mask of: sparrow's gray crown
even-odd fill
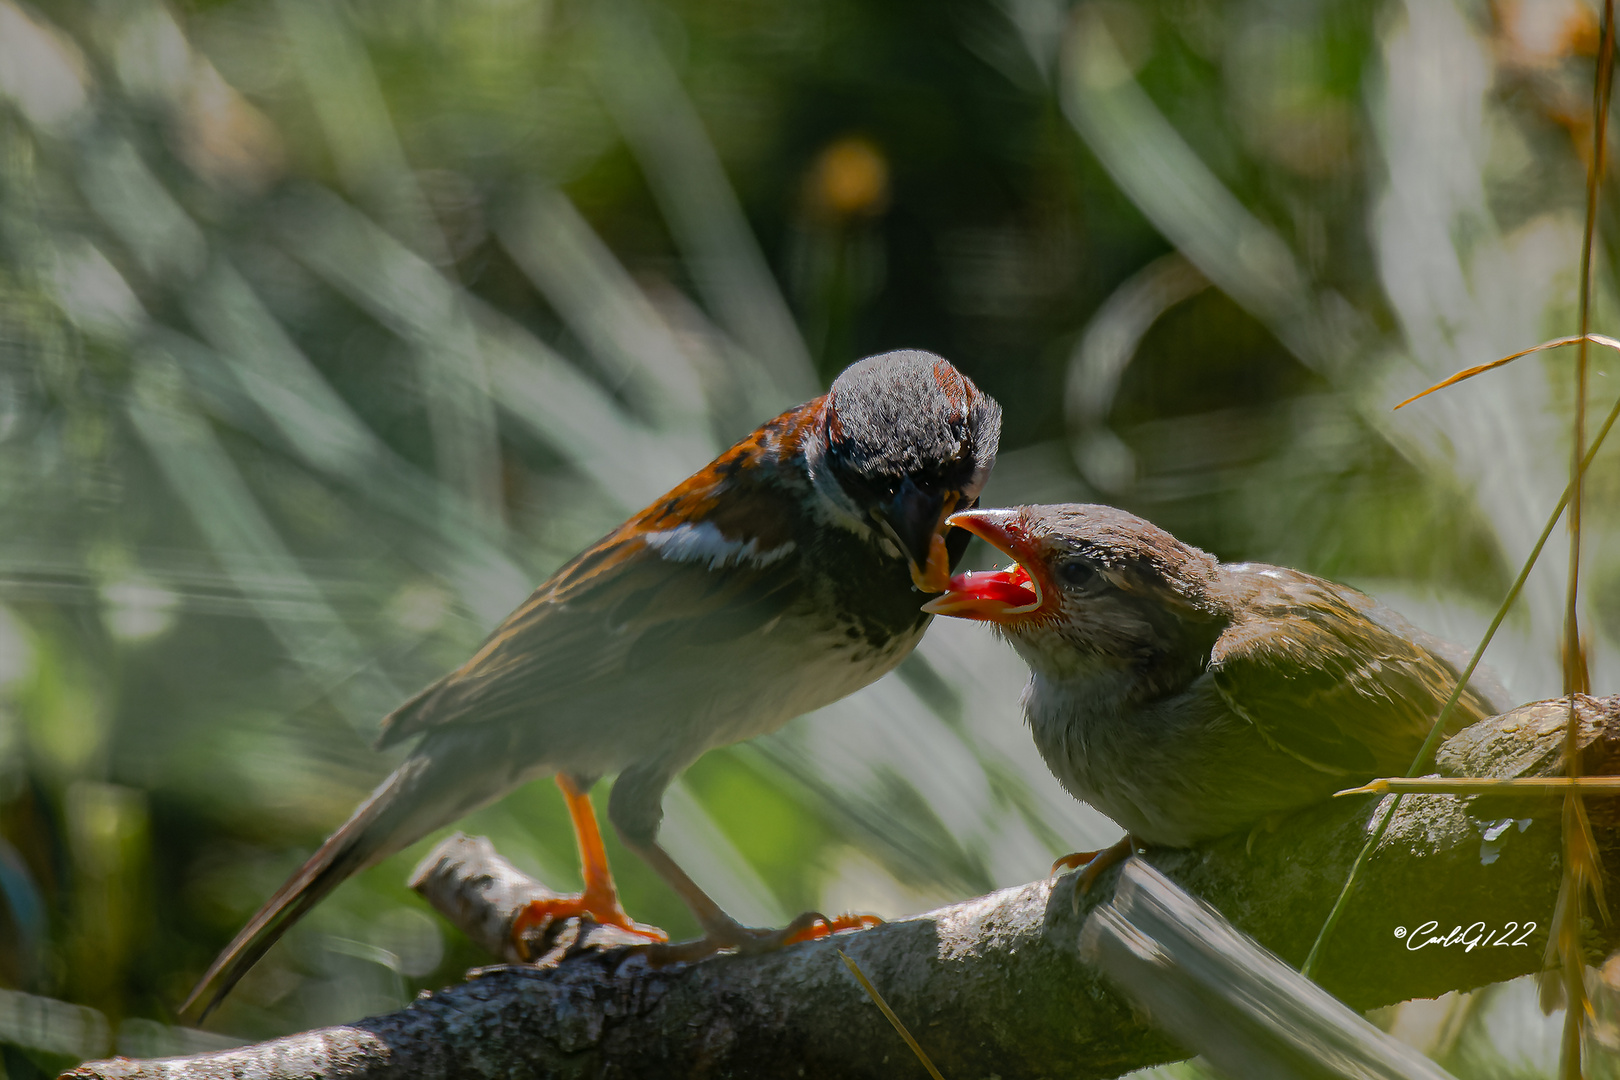
[[[867,358],[844,370],[825,397],[821,424],[806,449],[806,466],[831,518],[876,544],[879,550],[908,561],[914,586],[927,593],[946,588],[950,570],[965,548],[966,537],[945,541],[944,517],[954,510],[975,504],[995,460],[1000,428],[1000,407],[944,359],[921,351],[900,351]]]
[[[827,461],[843,487],[854,497],[887,498],[905,477],[924,489],[963,492],[969,500],[976,496],[993,464],[1000,431],[1000,407],[944,359],[923,351],[902,350],[870,357],[848,367],[834,382],[828,399]]]

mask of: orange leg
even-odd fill
[[[584,886],[581,894],[533,901],[513,919],[511,937],[520,955],[527,955],[524,934],[531,928],[556,920],[588,915],[598,924],[615,926],[655,942],[667,942],[669,936],[660,929],[634,922],[623,910],[613,881],[600,831],[588,793],[580,789],[566,774],[558,772],[554,780],[564,796],[574,828],[581,861]]]
[[[815,940],[841,931],[866,929],[883,924],[884,920],[875,914],[867,913],[845,913],[831,917],[812,912],[814,920],[811,924],[788,934],[783,942],[784,946],[804,941]],[[798,920],[787,928],[792,929]]]
[[[655,842],[644,845],[627,844],[652,866],[688,905],[704,930],[705,937],[697,941],[656,947],[650,955],[655,964],[695,960],[725,948],[734,948],[743,953],[765,952],[791,944],[815,939],[848,929],[864,929],[882,923],[883,919],[871,914],[847,914],[830,918],[818,912],[804,912],[783,928],[771,930],[745,927],[728,915],[690,878],[661,846]]]
[[[1135,839],[1128,834],[1118,842],[1108,848],[1097,851],[1072,853],[1055,861],[1050,872],[1054,875],[1062,871],[1079,869],[1083,867],[1079,883],[1081,892],[1088,892],[1100,875],[1110,867],[1131,857],[1135,850]]]

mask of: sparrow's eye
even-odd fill
[[[1064,586],[1074,588],[1084,588],[1095,583],[1099,577],[1096,567],[1088,561],[1081,559],[1072,559],[1062,562],[1057,569],[1057,576]]]

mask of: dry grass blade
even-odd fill
[[[1585,960],[1581,944],[1585,897],[1590,891],[1605,922],[1609,917],[1601,880],[1601,863],[1578,786],[1565,795],[1563,816],[1564,868],[1544,960],[1544,977],[1541,987],[1541,1007],[1550,1013],[1559,1003],[1559,989],[1566,1007],[1560,1073],[1563,1080],[1580,1080],[1583,1031],[1591,1007],[1586,995],[1584,976]],[[1572,775],[1579,766],[1572,756],[1570,768]],[[1549,976],[1554,970],[1561,976],[1561,983]]]
[[[1620,777],[1598,777],[1464,778],[1380,778],[1361,786],[1335,792],[1335,797],[1364,794],[1445,794],[1457,796],[1492,794],[1514,794],[1528,796],[1548,796],[1573,791],[1589,794],[1620,794]]]
[[[1588,333],[1551,340],[1487,363],[1464,369],[1393,406],[1396,411],[1430,394],[1507,364],[1528,355],[1561,347],[1580,343],[1584,341],[1603,346],[1620,352],[1620,341],[1606,335]]]
[[[841,950],[837,953],[870,998],[910,1048],[934,1080],[944,1080],[942,1075],[903,1023],[893,1011],[875,987],[860,969],[854,960]]]
[[[1595,842],[1583,803],[1578,797],[1566,797],[1564,807],[1565,870],[1555,905],[1548,944],[1545,951],[1541,999],[1543,1009],[1549,1012],[1558,1007],[1560,990],[1567,1004],[1564,1037],[1563,1077],[1580,1080],[1579,1059],[1583,1025],[1593,1010],[1585,992],[1581,926],[1584,896],[1590,890],[1606,922],[1608,915]],[[1570,979],[1577,979],[1573,994]]]
[[[1566,617],[1562,646],[1565,694],[1570,697],[1564,746],[1568,776],[1574,780],[1581,771],[1574,694],[1590,691],[1578,614],[1586,440],[1586,402],[1589,370],[1588,353],[1592,299],[1592,261],[1600,185],[1604,167],[1614,52],[1614,0],[1604,0],[1602,41],[1593,80],[1593,151],[1587,174],[1585,225],[1580,267],[1579,332],[1572,438],[1569,516],[1570,550],[1566,596]],[[1555,946],[1561,962],[1566,1009],[1559,1070],[1564,1080],[1580,1080],[1582,1074],[1583,1034],[1590,1006],[1586,998],[1580,926],[1586,894],[1591,890],[1606,921],[1607,912],[1600,886],[1601,866],[1579,790],[1570,790],[1564,798],[1564,866],[1552,932],[1549,936],[1548,960]]]
[[[1600,180],[1603,171],[1614,54],[1613,0],[1605,0],[1602,38],[1593,87],[1593,153],[1587,177],[1586,219],[1580,270],[1579,335],[1552,340],[1489,363],[1466,369],[1396,405],[1396,410],[1421,397],[1536,352],[1572,344],[1579,345],[1570,481],[1561,499],[1433,727],[1407,776],[1410,781],[1431,757],[1457,701],[1510,606],[1516,598],[1566,505],[1570,512],[1571,552],[1563,650],[1566,694],[1587,693],[1585,656],[1577,619],[1583,480],[1586,471],[1620,411],[1618,401],[1589,449],[1585,439],[1585,402],[1587,386],[1587,345],[1593,343],[1620,351],[1620,341],[1590,332],[1592,255]],[[1564,873],[1548,947],[1548,961],[1560,956],[1564,996],[1568,1001],[1559,1075],[1566,1080],[1580,1080],[1582,1034],[1588,1008],[1584,995],[1583,964],[1578,948],[1582,898],[1591,887],[1606,918],[1608,914],[1598,885],[1601,871],[1581,800],[1574,705],[1572,696],[1565,745],[1570,781],[1565,787],[1565,844]],[[1396,797],[1382,811],[1301,969],[1308,977],[1313,973],[1323,946],[1340,917],[1369,854],[1379,842],[1405,789],[1390,781],[1376,781],[1360,791],[1371,793],[1395,791]],[[1452,794],[1473,793],[1452,788]]]
[[[1504,619],[1521,592],[1545,545],[1571,498],[1573,490],[1573,483],[1563,492],[1515,579],[1458,679],[1451,696],[1435,720],[1427,740],[1414,760],[1408,774],[1409,779],[1419,776],[1432,757],[1463,689],[1468,683]],[[1312,978],[1322,948],[1340,919],[1365,861],[1381,839],[1402,796],[1398,794],[1382,811],[1351,870],[1301,969],[1302,974]],[[1620,416],[1620,399],[1616,399],[1579,466],[1583,474],[1591,465],[1608,434]]]

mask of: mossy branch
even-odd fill
[[[839,958],[840,948],[855,959],[946,1077],[1110,1076],[1188,1054],[1146,1023],[1078,956],[1077,941],[1085,916],[1112,893],[1113,870],[1076,903],[1074,875],[1024,885],[870,930],[760,956],[726,956],[660,970],[573,926],[536,945],[549,950],[546,966],[484,968],[466,983],[429,995],[390,1015],[198,1057],[90,1062],[67,1075],[85,1080],[296,1080],[300,1078],[428,1078],[644,1076],[859,1077],[922,1076],[921,1067]],[[1499,981],[1538,970],[1559,882],[1559,800],[1487,796],[1407,795],[1366,866],[1357,897],[1321,958],[1319,982],[1350,1005],[1365,1008]],[[1231,836],[1191,850],[1152,850],[1148,861],[1292,964],[1301,961],[1365,837],[1375,800],[1342,797],[1294,816],[1274,832]],[[504,922],[538,886],[475,841],[452,838],[425,863],[417,884],[442,912],[488,946],[504,949]],[[1454,776],[1554,776],[1563,774],[1564,704],[1554,701],[1530,705],[1471,727],[1443,745],[1440,772]],[[1579,698],[1583,774],[1620,774],[1620,698]],[[1416,928],[1433,921],[1440,937],[1452,927],[1537,924],[1519,945],[1472,949],[1438,944],[1414,949]],[[1594,797],[1591,823],[1606,866],[1620,866],[1620,801]],[[1604,951],[1620,946],[1620,926],[1598,927],[1593,942]],[[1529,822],[1525,827],[1491,828],[1505,817]]]

